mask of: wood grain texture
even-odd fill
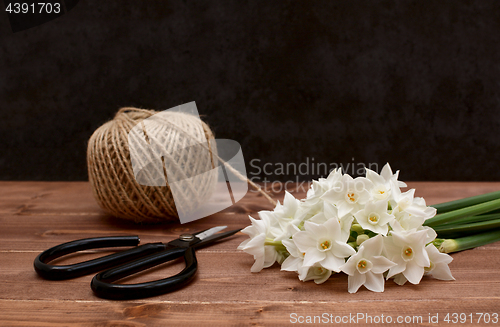
[[[323,285],[299,281],[295,273],[281,272],[277,265],[256,274],[249,273],[254,258],[235,249],[247,237],[240,233],[227,240],[198,251],[199,271],[193,283],[178,291],[149,299],[129,301],[108,301],[95,297],[89,287],[92,276],[86,276],[67,281],[47,281],[38,277],[32,267],[34,258],[46,248],[79,238],[109,235],[140,235],[141,243],[167,241],[183,232],[191,232],[217,225],[228,225],[229,229],[245,227],[249,223],[248,215],[256,216],[257,211],[272,208],[263,198],[252,191],[236,205],[210,217],[187,224],[139,225],[104,215],[94,202],[88,183],[36,182],[0,182],[0,189],[0,291],[0,326],[64,326],[68,325],[91,326],[206,326],[261,326],[290,325],[294,312],[299,316],[316,316],[324,314],[341,317],[360,314],[375,316],[392,317],[394,326],[403,325],[437,326],[429,322],[429,315],[439,314],[440,325],[447,325],[443,320],[447,313],[500,313],[500,242],[452,255],[454,260],[450,266],[457,281],[447,282],[426,278],[418,285],[399,286],[390,281],[386,282],[386,291],[380,294],[361,289],[355,294],[347,293],[347,276],[341,274],[335,275]],[[429,204],[447,201],[500,189],[500,183],[441,183],[419,182],[407,184],[417,189],[416,196],[424,196]],[[180,270],[183,266],[179,263],[163,265],[123,281],[132,283],[166,277]],[[70,256],[59,262],[71,263],[106,254],[109,250],[96,250]],[[423,320],[405,324],[394,323],[398,316],[421,316]],[[305,190],[292,190],[299,199],[305,196]],[[362,319],[356,324],[351,322],[342,325],[371,325]],[[459,326],[480,326],[476,321],[464,323]],[[273,195],[282,201],[283,193]]]

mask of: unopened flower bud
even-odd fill
[[[438,250],[442,253],[448,253],[456,251],[458,247],[458,245],[456,241],[452,239],[446,239],[441,245]]]
[[[362,243],[370,238],[369,236],[365,234],[360,234],[362,235],[358,235],[356,241],[357,245],[361,245]]]
[[[362,228],[360,224],[355,224],[357,223],[353,224],[352,223],[351,230],[357,232],[358,234],[362,234],[364,233],[364,229]]]

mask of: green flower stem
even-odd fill
[[[440,238],[446,237],[447,238],[467,235],[471,234],[475,234],[493,230],[494,229],[500,228],[500,218],[495,220],[485,221],[473,223],[465,224],[447,224],[438,226],[434,228]]]
[[[500,191],[495,191],[497,192],[493,192],[476,196],[466,198],[448,202],[443,203],[434,205],[430,205],[437,209],[437,213],[440,214],[468,207],[493,200],[500,199]]]
[[[500,214],[496,213],[494,214],[482,214],[480,215],[463,218],[457,221],[451,222],[446,223],[438,225],[434,228],[449,227],[457,225],[463,225],[473,223],[484,222],[493,220],[500,219]]]
[[[500,214],[500,209],[495,209],[497,210],[494,210],[490,212],[489,212],[486,214],[481,214],[480,216],[486,215],[489,214]]]
[[[500,238],[500,228],[492,231],[474,235],[455,239],[447,239],[443,241],[438,250],[443,253],[449,253],[461,251],[477,247],[498,241]]]
[[[432,227],[455,221],[456,221],[462,218],[477,215],[495,210],[500,208],[500,199],[498,199],[459,209],[436,215],[436,216],[425,221],[424,225]]]

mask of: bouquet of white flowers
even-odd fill
[[[366,168],[366,177],[353,178],[339,169],[332,171],[328,177],[313,181],[305,199],[299,201],[286,191],[283,204],[278,203],[274,211],[259,211],[260,220],[250,217],[251,225],[241,231],[251,237],[237,248],[254,256],[255,262],[251,268],[251,272],[257,272],[277,262],[281,264],[281,270],[297,272],[299,279],[303,281],[313,280],[318,284],[325,282],[333,273],[345,272],[348,276],[348,291],[354,294],[363,284],[367,289],[377,292],[383,292],[385,279],[393,278],[397,284],[402,285],[408,281],[413,284],[418,284],[424,274],[443,280],[454,280],[448,265],[453,259],[446,253],[454,252],[486,244],[500,239],[500,213],[496,211],[500,206],[500,192],[493,193],[428,207],[423,198],[414,197],[414,189],[402,193],[400,188],[407,185],[397,179],[399,171],[394,174],[387,163],[379,174]],[[455,237],[446,240],[441,237]]]

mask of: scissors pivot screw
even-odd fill
[[[194,235],[190,234],[181,234],[179,237],[180,240],[185,241],[190,241],[194,240]]]

